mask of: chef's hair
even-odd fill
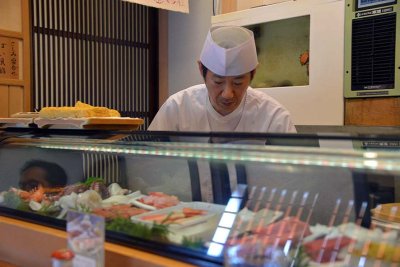
[[[202,71],[202,75],[204,80],[206,79],[206,76],[208,69],[204,64],[200,62]],[[251,71],[250,72],[251,76],[251,80],[253,80],[255,73],[255,69]]]
[[[67,183],[67,175],[64,169],[59,165],[55,163],[39,160],[33,160],[26,162],[21,169],[20,173],[21,175],[27,170],[35,167],[40,168],[45,170],[46,174],[46,179],[49,183],[50,185],[54,187],[59,186],[65,186]]]

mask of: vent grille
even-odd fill
[[[352,27],[352,90],[385,89],[394,89],[395,51],[396,29],[396,13],[390,14],[377,16],[353,20]]]

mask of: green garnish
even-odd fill
[[[97,177],[88,177],[85,182],[81,183],[88,187],[92,185],[93,183],[97,182],[104,183],[104,182],[103,178]]]
[[[47,204],[42,203],[42,207],[37,212],[42,215],[49,216],[55,215],[60,211],[60,207],[58,207],[51,203],[45,203]]]
[[[21,199],[18,195],[13,192],[6,192],[4,195],[4,204],[6,207],[20,210],[25,211],[29,211],[29,204]]]
[[[77,211],[85,213],[91,213],[91,208],[88,206],[84,204],[80,203],[81,204],[77,204],[76,209]]]
[[[167,225],[155,224],[155,223],[151,226],[141,223],[132,223],[129,219],[121,218],[116,218],[106,223],[106,229],[109,230],[123,233],[129,235],[145,239],[159,241],[168,241],[168,237],[169,231]]]
[[[300,246],[298,250],[293,252],[294,256],[293,254],[294,261],[294,265],[292,266],[300,267],[304,267],[309,266],[309,258],[307,254],[304,250],[303,246]]]
[[[198,249],[203,247],[204,246],[204,242],[201,238],[189,237],[184,236],[182,240],[182,246],[189,248]]]

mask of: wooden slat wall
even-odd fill
[[[2,8],[6,8],[1,12],[14,12],[16,11],[20,14],[14,14],[14,16],[19,18],[20,20],[21,31],[18,31],[6,29],[0,29],[0,37],[9,37],[18,39],[22,41],[22,53],[19,55],[22,59],[22,66],[19,67],[21,79],[0,79],[0,117],[8,117],[14,113],[31,110],[30,91],[31,91],[30,82],[31,73],[30,70],[30,38],[29,34],[30,30],[29,17],[29,0],[10,0],[3,3]]]
[[[38,110],[46,106],[72,106],[79,100],[97,106],[105,106],[119,110],[124,116],[145,118],[145,128],[154,115],[157,105],[158,67],[157,62],[158,36],[157,9],[118,0],[31,0],[33,24],[32,38],[33,42],[33,89],[34,108]]]
[[[119,157],[116,155],[91,152],[81,154],[83,157],[83,174],[85,178],[92,177],[101,177],[106,184],[117,183],[121,185],[121,186],[127,182],[122,179],[121,167],[119,163]]]
[[[24,98],[23,105],[23,111],[33,111],[32,106],[32,101],[31,92],[32,88],[31,83],[32,76],[31,67],[31,38],[30,33],[31,29],[30,16],[30,11],[29,0],[22,0],[22,24],[23,46],[23,62],[24,62],[22,70],[23,72],[23,80],[24,84],[23,97]]]
[[[158,49],[159,53],[158,58],[159,73],[158,100],[158,105],[161,106],[165,102],[169,95],[168,90],[168,12],[170,11],[164,10],[159,10],[159,36]]]

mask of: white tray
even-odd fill
[[[142,220],[141,217],[145,217],[151,215],[164,214],[166,215],[172,212],[180,211],[184,208],[189,208],[203,210],[207,212],[206,214],[195,216],[179,224],[170,224],[170,228],[177,230],[205,222],[216,215],[220,215],[224,210],[226,206],[214,204],[201,202],[182,202],[175,206],[153,211],[142,214],[136,215],[131,217],[132,222],[139,222],[147,224],[153,224],[153,221]]]
[[[3,127],[30,127],[30,123],[31,125],[33,122],[33,118],[0,118],[0,126]]]
[[[173,224],[169,225],[170,233],[168,237],[172,242],[181,243],[184,237],[191,238],[201,238],[205,242],[210,241],[214,233],[217,228],[218,224],[224,210],[226,206],[209,203],[199,202],[182,202],[176,206],[167,208],[138,215],[130,217],[132,222],[141,223],[151,225],[154,223],[150,221],[144,221],[139,218],[150,215],[155,214],[169,214],[170,212],[182,210],[182,208],[187,207],[195,209],[199,209],[207,211],[207,214],[193,217],[191,220],[188,220],[181,224]]]

